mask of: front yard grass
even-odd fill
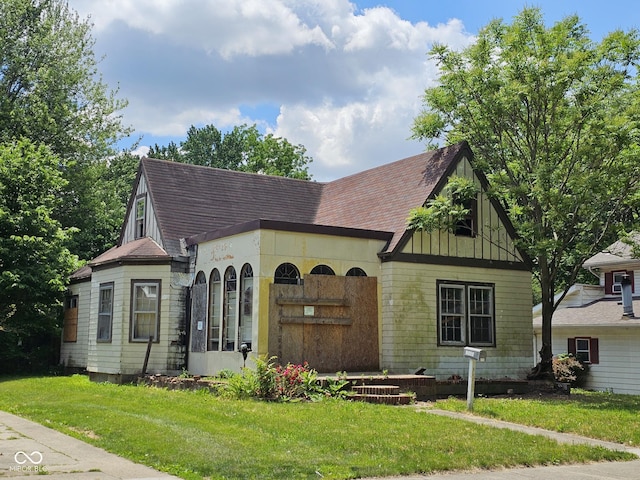
[[[412,474],[451,470],[630,459],[632,455],[579,445],[560,445],[546,438],[478,425],[419,412],[413,407],[393,407],[336,400],[318,402],[280,403],[249,400],[228,400],[200,392],[170,391],[152,388],[91,383],[85,376],[0,379],[0,409],[28,418],[132,460],[187,479],[208,477],[214,479],[281,479],[334,478],[339,479]],[[477,402],[477,409],[485,402]]]
[[[537,398],[525,397],[499,398],[491,397],[474,399],[473,412],[478,415],[546,429],[561,432],[573,433],[588,437],[638,447],[640,443],[640,396],[617,394],[579,390],[573,390],[569,396],[559,395],[551,397],[541,395]],[[466,411],[466,400],[452,398],[437,402],[438,408],[456,411]]]

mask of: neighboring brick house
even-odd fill
[[[629,304],[635,314],[640,314],[640,298],[636,292],[640,273],[640,259],[634,257],[632,243],[640,241],[640,235],[635,235],[630,242],[617,241],[585,262],[584,267],[598,277],[599,285],[574,285],[563,300],[554,314],[552,322],[552,347],[554,354],[571,353],[590,366],[585,388],[631,394],[640,394],[640,374],[636,366],[640,360],[640,319],[633,315],[624,315],[622,296],[624,275],[629,279],[631,297]],[[541,337],[541,319],[534,310],[534,353],[538,350]]]
[[[500,205],[486,195],[487,180],[472,168],[472,152],[465,142],[391,163],[327,183],[321,183],[210,168],[142,158],[118,244],[72,275],[61,353],[62,362],[70,368],[86,368],[94,378],[117,380],[137,375],[142,369],[149,336],[153,335],[148,372],[175,373],[185,369],[194,374],[212,375],[223,369],[239,370],[243,366],[242,343],[251,349],[251,355],[276,355],[281,362],[307,362],[321,372],[387,370],[391,373],[408,373],[424,367],[426,373],[444,379],[467,372],[462,347],[472,345],[487,349],[487,361],[478,367],[478,375],[487,378],[523,378],[530,367],[531,329],[531,277],[527,260],[513,243],[513,229]],[[467,222],[473,230],[429,233],[406,231],[408,212],[439,194],[451,175],[471,177],[481,189]]]

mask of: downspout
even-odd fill
[[[195,277],[195,267],[197,256],[197,251],[198,245],[196,244],[188,247],[189,261],[188,273],[191,274],[192,280],[186,288],[185,303],[185,331],[184,346],[185,350],[184,357],[184,368],[188,370],[189,360],[189,353],[190,347],[189,345],[191,329],[191,291]]]

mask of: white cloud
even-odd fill
[[[121,94],[130,101],[123,117],[143,136],[174,136],[178,143],[190,125],[213,124],[222,129],[245,123],[267,125],[268,129],[296,144],[302,143],[314,160],[310,170],[318,180],[333,178],[419,152],[422,145],[407,141],[413,119],[420,109],[423,89],[435,80],[435,69],[426,56],[434,40],[457,48],[473,41],[458,19],[433,26],[425,22],[410,23],[386,7],[369,8],[358,14],[355,5],[345,0],[192,0],[185,2],[166,0],[103,0],[99,2],[72,0],[70,4],[84,16],[91,14],[98,55],[106,54],[101,69],[107,82],[120,85]],[[259,110],[260,105],[268,105],[280,113],[269,118],[261,117]],[[243,114],[244,108],[251,108],[252,119]]]

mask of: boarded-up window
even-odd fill
[[[252,343],[253,307],[253,273],[251,265],[245,264],[242,269],[241,274],[241,283],[240,287],[241,297],[240,301],[241,309],[239,320],[239,340],[240,344],[245,343],[250,350]]]
[[[65,301],[64,320],[63,327],[63,342],[77,342],[78,310],[78,296],[74,295],[66,298]]]
[[[207,297],[207,289],[206,278],[203,272],[198,272],[195,283],[192,288],[192,316],[191,339],[191,352],[204,352],[206,347],[206,334],[207,330],[206,325]]]

